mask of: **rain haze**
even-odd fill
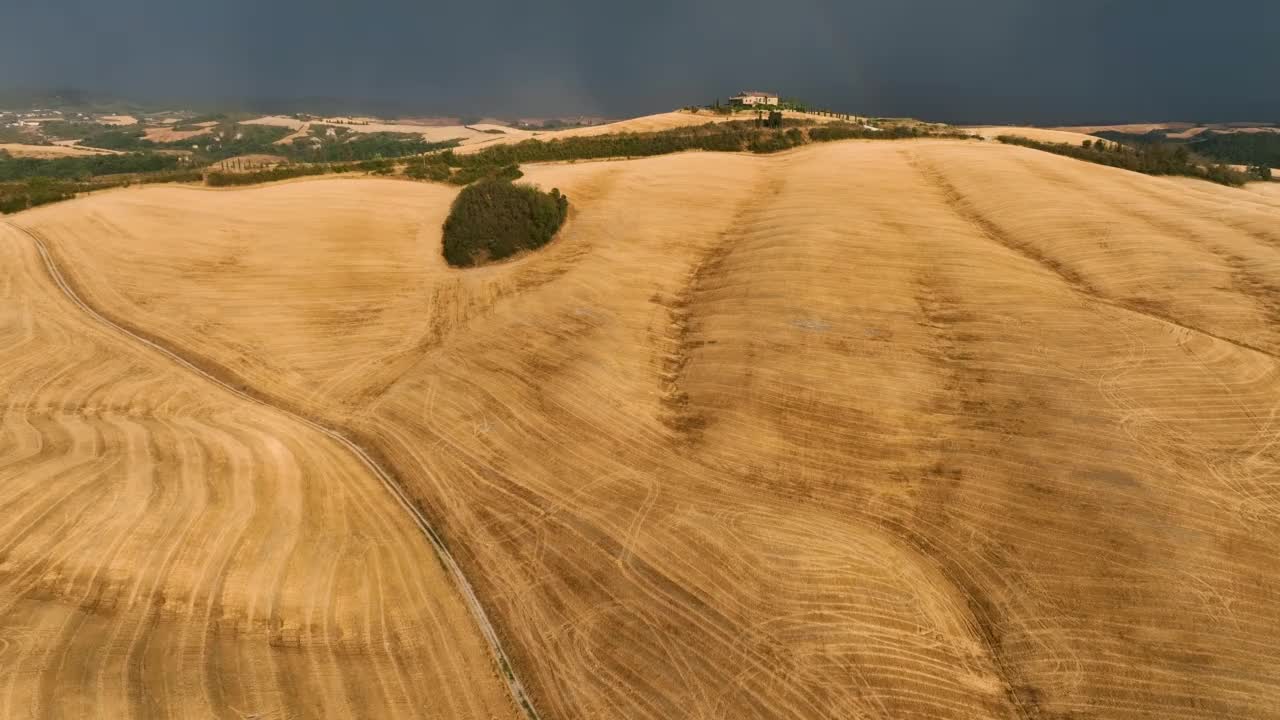
[[[210,3],[119,0],[112,2],[15,0],[0,27],[0,89],[74,88],[105,95],[157,102],[297,103],[316,99],[402,112],[635,115],[693,103],[707,103],[747,87],[776,91],[817,105],[888,116],[913,116],[953,122],[1020,121],[1042,123],[1159,120],[1280,120],[1280,97],[1273,80],[1280,72],[1280,4],[1266,0],[1029,2],[1024,0],[858,2],[830,0],[607,3],[489,0],[483,3],[236,1]]]

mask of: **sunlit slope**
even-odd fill
[[[412,717],[513,717],[511,705],[488,650],[418,528],[363,466],[337,443],[276,411],[246,402],[129,338],[93,322],[55,288],[30,237],[0,223],[0,597],[0,718]]]
[[[452,195],[438,188],[379,181],[321,181],[231,192],[223,232],[267,252],[226,273],[183,274],[208,252],[197,191],[119,193],[18,216],[43,235],[103,308],[226,368],[256,389],[348,426],[389,463],[441,529],[496,618],[543,716],[654,718],[1181,718],[1276,717],[1280,688],[1276,600],[1280,595],[1280,462],[1275,447],[1280,345],[1273,302],[1280,284],[1280,210],[1273,197],[1194,182],[1156,179],[990,142],[831,143],[770,157],[694,153],[639,161],[527,167],[529,179],[568,191],[575,211],[560,240],[532,256],[473,272],[449,271],[439,263],[439,222]],[[390,307],[369,322],[341,321],[349,296]],[[240,309],[253,289],[254,311],[215,313],[203,329],[179,319],[207,304]],[[382,225],[343,232],[344,194]],[[325,273],[364,272],[371,290],[345,294]],[[164,213],[169,230],[136,228],[130,217]]]
[[[745,111],[723,115],[706,111],[696,112],[672,111],[596,125],[555,130],[533,132],[511,128],[503,128],[504,134],[474,138],[454,151],[459,154],[467,154],[480,151],[493,145],[515,143],[534,138],[545,141],[559,139],[625,133],[651,133],[723,122],[756,120],[755,112]],[[783,110],[784,117],[791,119],[812,120],[818,122],[833,122],[836,118],[820,115]]]
[[[1099,139],[1084,133],[1066,130],[1031,127],[1007,126],[990,126],[973,128],[968,131],[976,135],[990,139],[994,139],[1005,135],[1025,138],[1039,142],[1078,145],[1087,140],[1091,142]]]
[[[111,308],[129,308],[121,320],[144,319],[147,331],[182,339],[184,345],[281,395],[342,401],[376,383],[379,364],[416,346],[446,319],[431,315],[430,296],[447,285],[468,283],[466,275],[442,276],[447,269],[440,255],[438,230],[456,190],[439,185],[337,179],[283,184],[247,192],[172,187],[91,197],[66,207],[67,212],[38,211],[16,220],[37,226],[71,265],[92,262],[98,271],[82,279],[85,294]],[[423,226],[435,231],[418,237]]]

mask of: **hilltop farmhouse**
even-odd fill
[[[730,100],[734,105],[749,106],[764,105],[771,106],[775,106],[779,105],[779,99],[778,95],[771,93],[756,91],[744,91],[738,95],[730,98]]]

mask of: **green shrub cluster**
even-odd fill
[[[551,240],[567,218],[568,198],[555,189],[547,194],[531,186],[514,184],[501,179],[485,179],[464,188],[455,200],[444,225],[443,250],[447,262],[456,267],[472,266],[509,257],[517,253],[539,248]]]
[[[34,207],[73,198],[83,189],[80,183],[61,181],[41,177],[29,179],[24,182],[0,184],[0,214],[11,214]]]
[[[762,132],[756,133],[748,140],[747,149],[754,153],[764,154],[782,151],[806,144],[807,140],[804,132],[797,128],[791,128],[783,132]]]
[[[404,171],[406,176],[416,179],[443,182],[450,178],[452,170],[440,155],[431,155],[423,157],[409,159]]]
[[[1206,164],[1184,146],[1152,143],[1137,147],[1089,141],[1080,146],[1063,143],[1044,143],[1017,136],[1002,135],[997,139],[1003,143],[1027,147],[1073,158],[1150,175],[1177,175],[1195,177],[1230,186],[1242,186],[1249,179],[1245,174],[1219,164]]]
[[[145,173],[174,170],[179,167],[179,158],[167,155],[133,153],[116,155],[100,155],[47,159],[0,156],[0,182],[8,182],[38,177],[66,180],[83,180],[98,176],[134,173]]]
[[[396,165],[392,160],[386,159],[377,159],[359,162],[354,164],[354,169],[376,175],[390,175],[395,171]]]
[[[214,162],[243,155],[256,154],[279,154],[281,146],[273,144],[291,133],[290,128],[256,125],[225,124],[218,126],[208,135],[201,135],[182,141],[167,143],[163,147],[183,149],[196,145],[201,146],[196,152],[197,162]]]

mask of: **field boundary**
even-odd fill
[[[38,232],[1,220],[6,226],[30,239],[39,253],[46,271],[60,292],[80,311],[108,329],[151,349],[242,400],[282,413],[333,440],[353,454],[383,485],[402,508],[407,512],[434,549],[438,558],[451,577],[492,651],[499,675],[507,685],[514,701],[524,715],[531,720],[541,720],[513,666],[489,617],[470,582],[439,534],[391,475],[371,454],[340,430],[323,424],[297,411],[271,401],[243,387],[230,383],[181,354],[160,338],[109,317],[90,305],[77,290],[74,283],[61,272],[52,252]]]

